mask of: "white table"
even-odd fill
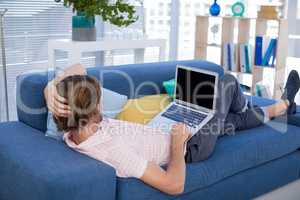
[[[133,49],[135,53],[135,63],[142,63],[144,60],[144,56],[145,48],[152,47],[159,47],[160,51],[159,56],[159,61],[164,61],[166,58],[166,40],[162,39],[148,39],[126,40],[122,40],[104,39],[97,41],[84,42],[74,41],[67,39],[60,39],[56,40],[48,40],[48,64],[51,69],[55,66],[55,51],[57,50],[64,51],[68,53],[68,66],[76,63],[80,63],[80,59],[83,52],[99,52],[99,55],[102,56],[101,62],[95,64],[104,64],[104,59],[103,52],[105,51],[122,50],[126,49],[131,50]]]

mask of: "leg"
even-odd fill
[[[262,108],[257,106],[251,107],[244,112],[238,113],[229,113],[226,119],[224,127],[224,131],[223,134],[232,135],[237,131],[249,129],[257,127],[269,121],[269,120],[282,115],[287,112],[288,106],[288,102],[286,101],[281,101],[273,105],[266,107],[262,107]]]
[[[144,61],[144,59],[145,49],[135,49],[134,52],[135,54],[134,57],[136,65],[138,63],[143,63]]]
[[[265,109],[266,114],[269,119],[271,119],[282,115],[286,113],[288,109],[290,104],[288,100],[283,100],[273,105],[271,105],[267,107],[263,108],[264,109]]]
[[[277,122],[286,123],[296,126],[300,127],[300,117],[296,115],[293,115],[297,113],[297,106],[295,102],[294,101],[295,97],[299,90],[300,86],[300,78],[298,72],[294,70],[292,70],[289,75],[285,86],[285,90],[282,96],[282,99],[285,100],[286,104],[288,107],[287,111],[284,115],[278,116],[279,113],[280,115],[280,108],[275,108],[273,112],[273,115],[274,116],[270,115],[275,118],[273,120]],[[272,114],[272,110],[271,108],[271,112]]]
[[[104,66],[105,62],[105,52],[103,51],[99,51],[101,52],[95,52],[95,62],[96,66]]]
[[[219,101],[217,104],[217,114],[218,114],[224,119],[225,119],[227,114],[230,113],[238,113],[243,112],[247,109],[248,101],[246,97],[244,95],[241,89],[240,84],[237,79],[233,76],[229,74],[226,74],[220,82],[219,89]]]
[[[300,82],[298,72],[292,71],[289,76],[282,99],[282,101],[270,106],[261,108],[257,106],[251,107],[248,109],[242,111],[244,112],[238,112],[238,110],[242,104],[238,104],[243,100],[238,100],[240,99],[246,98],[242,95],[234,97],[238,99],[233,101],[232,102],[230,112],[227,116],[224,125],[223,134],[234,134],[236,130],[243,130],[257,127],[276,117],[283,115],[285,113],[292,113],[295,108],[290,105],[293,105],[294,98],[298,91],[300,86]],[[237,90],[239,95],[242,91]],[[295,121],[294,119],[289,121]]]
[[[217,100],[216,111],[215,117],[207,124],[195,135],[190,139],[187,145],[187,149],[186,162],[196,162],[207,159],[212,153],[214,149],[218,136],[224,132],[224,125],[228,114],[231,110],[235,112],[242,112],[247,105],[247,101],[242,92],[241,91],[240,86],[237,80],[232,75],[226,74],[219,82],[219,92]]]
[[[300,86],[300,78],[298,72],[294,70],[292,70],[289,75],[287,81],[286,85],[285,86],[285,90],[281,98],[281,99],[288,100],[290,105],[289,106],[288,110],[288,114],[295,114],[296,112],[296,105],[294,101],[295,99],[295,97],[299,90]]]
[[[220,81],[219,90],[219,97],[217,101],[217,112],[214,118],[208,124],[189,140],[187,148],[186,162],[196,162],[207,159],[213,152],[217,139],[220,134],[225,134],[234,133],[235,130],[242,130],[256,127],[275,117],[282,115],[286,110],[288,114],[295,113],[295,105],[293,101],[295,96],[299,90],[300,85],[300,81],[298,73],[294,71],[292,71],[289,76],[282,99],[283,101],[267,107],[262,108],[255,106],[248,109],[244,110],[247,101],[240,89],[238,81],[233,77],[229,75],[225,75],[223,79]],[[280,117],[275,120],[281,121],[285,119],[289,120],[286,122],[296,125],[300,124],[297,117],[292,115],[288,115],[287,118]]]
[[[166,41],[164,41],[163,44],[161,44],[159,51],[159,61],[162,62],[166,60]]]
[[[259,126],[265,123],[264,110],[257,106],[255,106],[248,109],[244,112],[238,113],[229,113],[227,117],[225,122],[224,127],[222,134],[225,135],[233,135],[238,131],[254,128]]]

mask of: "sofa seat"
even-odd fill
[[[65,199],[80,200],[88,198],[90,200],[98,200],[101,196],[104,199],[115,199],[116,178],[114,170],[110,167],[99,162],[89,158],[74,151],[61,142],[45,137],[43,133],[24,124],[19,122],[9,122],[7,123],[0,123],[0,178],[0,186],[1,184],[0,197],[1,200],[10,199],[50,200],[59,199]]]
[[[241,131],[235,136],[228,136],[220,138],[218,142],[213,156],[209,159],[203,162],[190,164],[187,167],[187,173],[185,193],[189,193],[203,188],[243,171],[257,166],[286,155],[297,150],[300,146],[300,133],[298,127],[288,125],[283,129],[281,124],[271,122],[265,125],[252,130]],[[167,199],[172,197],[167,195],[166,195],[134,179],[126,179],[118,178],[118,199],[122,200],[126,200],[130,199],[134,200],[143,199]],[[273,129],[278,126],[279,130]]]
[[[300,148],[300,136],[299,127],[284,124],[276,122],[270,122],[267,124],[257,128],[238,132],[236,136],[226,136],[219,139],[213,156],[204,162],[191,164],[187,165],[187,176],[186,181],[185,194],[191,193],[191,192],[203,189],[224,179],[232,176],[248,169],[253,168],[273,160],[280,158],[293,152]],[[118,200],[126,200],[130,199],[134,200],[143,199],[173,199],[174,197],[164,194],[155,189],[143,184],[140,180],[118,178]],[[257,97],[248,97],[253,104],[261,106],[266,106],[274,103],[276,101]]]

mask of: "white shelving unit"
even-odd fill
[[[196,25],[195,55],[195,59],[200,59],[207,60],[207,48],[213,45],[209,41],[209,36],[211,21],[218,21],[221,27],[221,31],[219,31],[221,35],[221,41],[215,42],[214,46],[219,48],[221,55],[219,63],[223,64],[223,45],[226,43],[234,43],[238,47],[242,44],[248,43],[253,45],[253,50],[255,49],[255,36],[268,36],[270,33],[278,38],[277,44],[276,63],[274,67],[257,66],[253,65],[251,74],[241,72],[240,65],[240,58],[239,51],[236,51],[236,62],[238,66],[238,72],[227,72],[233,74],[240,82],[242,84],[251,88],[251,93],[254,94],[256,93],[255,89],[258,82],[265,82],[264,77],[268,77],[272,76],[271,90],[273,98],[278,99],[280,98],[284,81],[286,69],[286,61],[288,45],[288,25],[287,20],[283,19],[274,20],[253,18],[226,17],[201,16],[197,16]],[[274,34],[274,30],[268,30],[268,23],[276,24],[272,28],[277,27]],[[254,64],[255,55],[253,51],[252,56],[252,63]],[[252,36],[253,28],[255,29]],[[254,23],[254,28],[251,27]],[[218,63],[218,60],[214,61]]]

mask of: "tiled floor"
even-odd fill
[[[300,198],[300,180],[299,180],[285,186],[278,189],[274,191],[253,200],[299,200]]]

